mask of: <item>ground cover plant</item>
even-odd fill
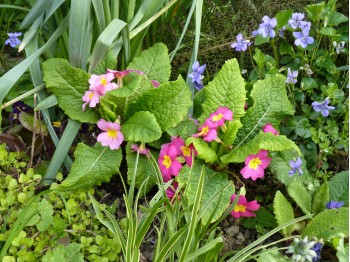
[[[210,80],[205,80],[207,65],[197,61],[203,1],[121,1],[120,5],[112,1],[73,1],[36,1],[18,28],[28,28],[22,39],[19,32],[10,33],[4,43],[26,51],[26,59],[3,75],[0,80],[2,112],[0,142],[1,213],[0,258],[4,261],[87,261],[146,261],[143,252],[146,242],[151,249],[150,261],[307,261],[348,260],[348,208],[349,176],[348,169],[348,18],[337,10],[336,1],[322,2],[306,6],[304,12],[281,10],[274,17],[264,16],[253,32],[239,32],[230,44],[231,54]],[[182,7],[189,12],[175,49],[169,52],[167,45],[160,42],[150,44],[150,37],[161,25],[154,23],[161,16],[163,21],[171,21]],[[241,226],[261,234],[240,249],[226,250],[222,225],[230,215]],[[193,15],[195,19],[194,45],[187,74],[181,75],[172,69],[171,62],[179,48]],[[105,189],[111,187],[113,192],[122,191],[119,198],[106,201]],[[17,80],[27,83],[25,90],[18,88]],[[277,189],[266,191],[266,183],[272,183]]]

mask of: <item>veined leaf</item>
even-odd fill
[[[225,62],[225,64],[212,81],[204,88],[206,99],[202,106],[203,112],[199,119],[202,123],[212,113],[216,111],[220,107],[228,107],[233,111],[235,119],[241,118],[245,114],[244,105],[246,97],[245,83],[243,78],[242,78],[238,63],[236,59],[232,59]]]
[[[99,118],[97,111],[88,107],[88,105],[84,111],[82,111],[83,102],[82,97],[88,89],[88,81],[90,77],[84,70],[72,67],[67,60],[56,58],[46,60],[43,64],[44,81],[48,89],[54,93],[58,99],[58,104],[70,118],[82,122],[96,123]]]
[[[99,185],[103,182],[107,182],[110,180],[111,176],[115,174],[119,171],[119,167],[122,159],[122,155],[121,150],[112,150],[107,147],[103,147],[100,143],[96,143],[94,147],[90,147],[82,143],[79,143],[75,152],[74,151],[75,160],[71,168],[71,170],[68,176],[58,188],[58,190],[74,190],[82,188],[89,188],[94,186]]]
[[[325,210],[326,209],[326,205],[329,201],[329,187],[327,182],[324,182],[315,193],[313,197],[312,206],[312,210],[311,208],[312,213],[317,214]]]
[[[300,151],[296,144],[291,140],[289,140],[286,136],[280,135],[276,136],[269,132],[265,133],[261,132],[251,140],[242,146],[238,148],[234,148],[230,153],[225,155],[220,158],[225,163],[239,162],[243,162],[249,155],[258,153],[262,149],[270,151],[281,151],[291,149],[295,149],[300,155]]]
[[[205,142],[202,138],[188,137],[190,138],[186,139],[186,144],[188,147],[192,142],[198,154],[198,158],[202,159],[207,163],[213,163],[217,160],[217,156],[215,151],[212,149],[210,147],[207,142]]]
[[[284,196],[280,191],[277,191],[276,195],[275,196],[273,205],[274,211],[274,212],[278,225],[281,225],[285,223],[294,219],[294,212],[291,204]],[[282,228],[282,233],[287,236],[290,236],[291,234],[294,230],[294,225],[291,225],[287,227],[283,229]]]
[[[286,116],[294,114],[294,109],[290,102],[289,102],[285,88],[285,84],[286,78],[281,75],[276,75],[263,80],[260,80],[255,83],[251,92],[251,96],[254,102],[253,106],[248,109],[245,116],[240,119],[243,126],[238,132],[234,145],[234,150],[237,149],[252,139],[261,131],[265,124],[269,123],[274,126],[278,126],[281,120]]]
[[[293,199],[296,203],[306,215],[309,214],[310,214],[311,208],[311,199],[310,195],[306,189],[305,187],[298,183],[293,183],[287,187],[288,193]]]
[[[143,71],[149,80],[156,80],[161,84],[166,82],[170,79],[171,67],[167,47],[162,43],[157,43],[150,48],[141,52],[141,54],[133,59],[133,61],[128,65],[128,69],[135,69]]]
[[[346,206],[347,205],[349,204],[349,194],[348,196],[349,188],[349,173],[348,171],[344,171],[337,174],[329,180],[329,192],[330,200],[337,201],[344,201]]]
[[[227,122],[227,129],[225,133],[223,134],[221,139],[226,146],[232,145],[236,137],[238,131],[242,126],[241,121],[240,123],[239,119],[234,119],[236,120]]]
[[[153,114],[156,118],[159,125],[163,131],[171,127],[175,126],[184,119],[187,114],[188,109],[191,105],[191,94],[184,80],[183,80],[181,76],[174,82],[171,82],[160,85],[158,88],[147,91],[143,93],[132,102],[128,104],[126,111],[126,118],[130,117],[139,111],[148,111]]]
[[[20,112],[19,116],[19,120],[24,127],[29,130],[36,134],[42,134],[43,136],[47,136],[48,134],[48,130],[44,122],[39,119],[34,120],[34,116],[31,115],[25,112]]]

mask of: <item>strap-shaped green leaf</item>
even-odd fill
[[[46,84],[46,87],[56,95],[59,105],[70,118],[82,122],[96,123],[99,118],[97,111],[87,106],[84,112],[82,109],[83,102],[82,97],[87,90],[89,85],[88,81],[90,77],[84,70],[72,67],[67,60],[56,58],[47,60],[43,64],[43,71],[44,75],[43,79]]]
[[[322,212],[315,216],[312,220],[302,232],[302,236],[315,237],[319,239],[324,239],[324,241],[330,241],[334,237],[340,236],[349,237],[349,208],[338,208],[336,209],[329,209]]]
[[[156,80],[161,84],[166,82],[170,79],[171,67],[168,52],[168,48],[162,43],[157,43],[150,48],[141,52],[141,54],[133,59],[133,61],[128,65],[128,69],[135,69],[140,70],[144,72],[148,79],[152,80]]]
[[[169,82],[161,85],[157,88],[144,92],[131,103],[129,103],[126,109],[126,118],[129,118],[137,112],[140,111],[148,111],[153,114],[156,118],[159,125],[163,131],[171,127],[175,126],[184,119],[187,114],[188,110],[192,103],[191,100],[191,94],[185,82],[180,75],[177,80],[173,82]]]
[[[217,156],[215,151],[214,150],[210,148],[209,144],[206,142],[201,138],[189,137],[190,138],[186,139],[186,145],[193,143],[194,146],[198,154],[198,158],[202,159],[207,163],[213,163],[217,160]]]
[[[300,151],[296,144],[285,136],[281,135],[276,136],[271,133],[265,133],[261,132],[251,140],[249,142],[238,148],[234,148],[230,153],[225,155],[220,158],[225,163],[239,162],[243,162],[249,155],[258,153],[262,149],[270,151],[281,151],[291,149],[295,149],[300,155]]]
[[[236,59],[232,59],[225,62],[224,66],[222,68],[215,77],[205,88],[205,92],[206,100],[202,106],[203,112],[199,120],[202,122],[212,113],[216,111],[220,107],[227,107],[231,109],[234,113],[234,118],[236,119],[240,118],[245,114],[244,107],[246,96],[245,83],[243,78],[242,78],[238,63]]]
[[[305,189],[307,188],[303,187],[300,183],[292,183],[291,185],[287,187],[288,193],[293,199],[296,203],[306,215],[309,214],[310,214],[311,208],[311,198],[309,192]]]
[[[290,102],[289,102],[285,88],[285,84],[286,78],[281,75],[276,75],[263,80],[260,80],[255,83],[251,92],[251,96],[254,102],[253,106],[248,109],[246,115],[240,120],[243,126],[238,133],[234,145],[236,149],[248,142],[261,131],[265,124],[269,123],[277,127],[282,119],[287,116],[294,114],[294,109]]]
[[[123,124],[121,130],[126,140],[137,141],[148,143],[159,139],[162,135],[162,131],[158,124],[156,119],[154,115],[147,111],[141,111],[136,113]]]
[[[68,176],[58,188],[60,190],[74,190],[82,188],[90,188],[96,185],[99,185],[103,182],[107,182],[110,180],[111,176],[115,174],[119,171],[119,167],[122,159],[122,155],[121,150],[112,150],[107,147],[103,147],[100,143],[96,143],[94,147],[90,147],[82,143],[79,143],[75,152],[74,151],[75,160],[71,168],[71,170]]]
[[[276,195],[275,196],[273,205],[274,211],[274,212],[278,225],[281,225],[285,223],[294,219],[294,212],[291,204],[284,196],[280,191],[277,191]],[[291,234],[294,230],[294,225],[291,225],[287,227],[283,229],[282,228],[282,233],[287,236],[291,235]]]

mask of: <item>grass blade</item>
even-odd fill
[[[13,5],[4,4],[0,4],[0,8],[15,9],[22,10],[20,11],[25,11],[29,12],[31,10],[26,8]]]
[[[40,1],[36,1],[32,8],[30,10],[26,17],[24,19],[22,23],[19,28],[21,30],[27,27],[31,24],[41,16],[47,11],[54,1],[55,0],[38,0]]]
[[[34,109],[34,111],[37,111],[50,108],[56,105],[58,105],[58,100],[56,96],[55,95],[51,95],[43,100],[39,103],[38,103]]]
[[[56,0],[50,7],[46,12],[44,23],[44,25],[55,12],[65,1],[66,0]]]
[[[218,245],[223,244],[223,240],[222,237],[219,237],[211,241],[207,244],[203,246],[194,252],[189,255],[187,255],[184,261],[187,262],[188,262],[194,259],[199,257],[199,256],[209,252],[209,251],[213,249]]]

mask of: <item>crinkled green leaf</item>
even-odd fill
[[[216,221],[226,210],[230,203],[230,198],[234,192],[234,187],[232,183],[228,179],[227,174],[223,173],[218,173],[212,170],[205,166],[204,181],[204,185],[202,198],[201,211],[206,205],[206,208],[202,217],[202,223],[205,224],[208,222],[213,212],[215,211],[215,215],[211,218],[211,222]],[[197,188],[201,174],[202,165],[200,161],[195,161],[191,170],[187,165],[182,168],[179,175],[176,178],[180,186],[183,187],[186,185],[185,196],[188,198],[189,204],[193,204],[195,199]],[[214,198],[212,202],[207,207],[206,204],[211,198],[213,196],[223,189],[222,194],[219,194]]]
[[[313,214],[317,214],[325,210],[326,209],[326,205],[329,201],[329,187],[327,182],[324,182],[315,193],[313,197],[312,204],[312,208],[311,210]]]
[[[270,163],[269,168],[272,173],[277,177],[280,182],[287,186],[294,182],[300,183],[305,185],[312,182],[312,178],[309,173],[306,167],[306,162],[304,158],[300,156],[302,160],[302,164],[301,168],[303,172],[302,176],[297,172],[291,176],[287,173],[291,170],[290,163],[291,160],[295,161],[298,156],[297,152],[293,149],[291,150],[281,151],[274,155]]]
[[[96,143],[94,147],[90,147],[82,143],[79,143],[74,153],[75,159],[70,172],[67,177],[58,188],[60,190],[76,190],[82,188],[90,188],[96,185],[99,185],[104,182],[108,182],[110,180],[111,176],[115,174],[119,171],[119,167],[122,159],[122,154],[121,150],[112,150],[108,147],[103,147],[100,143]]]
[[[320,213],[311,220],[311,221],[303,231],[302,236],[316,237],[316,238],[320,239],[322,238],[325,242],[329,241],[333,238],[338,236],[342,236],[349,237],[349,208],[341,208],[333,209],[328,209]]]
[[[171,67],[168,52],[168,48],[162,43],[157,43],[150,48],[146,50],[142,51],[140,55],[134,58],[132,62],[128,65],[128,69],[135,69],[143,71],[149,80],[156,80],[161,84],[166,82],[169,80],[171,72]]]
[[[53,215],[54,211],[52,206],[46,199],[42,199],[38,205],[38,211],[40,215],[41,219],[40,220],[36,225],[39,231],[42,232],[48,229],[49,226],[53,224]]]
[[[249,155],[258,153],[262,149],[270,151],[280,151],[287,150],[292,148],[296,150],[300,153],[300,151],[296,144],[285,136],[281,135],[276,136],[269,132],[265,133],[261,132],[251,140],[249,142],[238,148],[236,147],[228,154],[221,157],[221,159],[224,163],[239,162],[243,162]]]
[[[236,137],[238,131],[242,126],[241,121],[240,123],[239,119],[235,119],[234,121],[230,121],[226,122],[227,129],[226,131],[221,137],[222,142],[227,146],[232,145]]]
[[[157,172],[157,163],[154,163],[151,158],[149,158],[143,154],[139,154],[139,158],[137,167],[135,184],[136,188],[140,188],[141,184],[148,179],[142,189],[142,194],[149,192],[150,189],[156,185],[158,181]],[[131,145],[134,143],[129,142],[126,147],[126,153],[127,153],[126,157],[128,169],[127,174],[129,184],[132,178],[135,168],[137,153],[131,150]],[[158,157],[157,152],[152,150],[151,153],[156,160]]]
[[[294,219],[294,212],[291,204],[284,196],[280,191],[277,191],[275,196],[273,205],[275,217],[279,226]],[[291,225],[281,230],[283,231],[282,232],[285,236],[289,236],[294,231],[295,227],[294,225]]]
[[[203,123],[207,117],[208,118],[210,114],[214,112],[220,107],[227,107],[231,109],[234,114],[234,118],[237,119],[241,117],[245,114],[244,105],[246,97],[245,83],[240,70],[239,65],[236,59],[232,59],[227,61],[226,61],[222,68],[214,78],[204,89],[206,99],[202,106],[203,112],[199,120]]]
[[[185,139],[189,137],[193,134],[197,132],[197,127],[193,120],[188,120],[181,121],[178,125],[172,128],[167,129],[167,133],[171,136],[179,136],[184,139]]]
[[[311,197],[309,193],[304,186],[303,187],[300,183],[296,183],[294,182],[287,187],[288,193],[305,214],[310,214],[311,208]]]
[[[271,229],[277,227],[277,223],[275,218],[268,210],[261,206],[255,213],[256,217],[247,218],[242,220],[241,223],[243,226],[251,229],[255,229],[257,225],[258,226],[265,228],[269,228]]]
[[[192,103],[191,100],[191,93],[188,88],[186,83],[181,76],[174,82],[170,82],[160,85],[158,88],[147,91],[143,93],[132,102],[127,104],[126,113],[126,118],[130,117],[139,111],[148,111],[153,114],[156,118],[159,125],[163,131],[171,127],[174,127],[184,119],[188,112],[188,110]]]
[[[102,74],[106,74],[107,69],[114,69],[116,65],[116,59],[113,55],[113,52],[109,50],[103,59],[97,66],[94,71],[94,74],[100,75]]]
[[[257,260],[257,262],[290,262],[291,260],[291,259],[287,257],[282,255],[279,251],[278,248],[272,248],[270,249],[263,249],[260,253],[259,257]]]
[[[138,141],[142,142],[147,143],[157,140],[161,137],[162,131],[158,124],[156,119],[154,115],[147,111],[141,111],[137,112],[122,125],[121,130],[124,136],[125,140]]]
[[[350,205],[349,204],[349,171],[344,171],[337,174],[329,180],[329,192],[330,200],[337,201],[344,201],[346,206]]]
[[[202,159],[207,163],[212,163],[216,161],[217,160],[217,156],[215,151],[211,148],[210,147],[208,143],[201,138],[189,137],[190,138],[186,139],[186,144],[187,146],[192,143],[193,143],[194,146],[198,154],[198,158]]]
[[[90,77],[84,70],[72,67],[67,60],[58,58],[53,58],[43,62],[43,72],[44,76],[43,79],[47,88],[55,94],[58,100],[59,107],[72,119],[82,122],[96,123],[99,118],[98,112],[94,109],[87,106],[84,112],[82,109],[83,102],[82,97],[88,89],[89,85],[88,81]]]
[[[237,148],[251,140],[258,134],[267,123],[277,127],[282,119],[287,116],[294,114],[294,109],[288,99],[285,87],[286,78],[281,75],[276,75],[263,80],[260,80],[255,83],[251,92],[251,96],[254,102],[253,106],[248,109],[244,117],[241,118],[241,122],[243,126],[238,132],[234,145]]]
[[[42,121],[38,118],[35,120],[34,121],[34,116],[25,112],[20,112],[19,116],[19,120],[24,127],[29,130],[36,134],[41,134],[39,135],[47,136],[48,134],[48,130],[44,122]],[[34,124],[35,121],[35,126]]]
[[[112,99],[115,97],[111,94],[111,90],[110,92],[106,92],[106,93],[104,96],[100,97],[100,104],[98,110],[102,119],[103,119],[110,122],[115,122],[118,117],[117,110],[118,104],[116,100],[117,99]]]

